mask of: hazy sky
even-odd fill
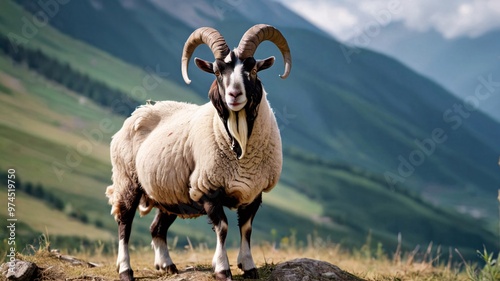
[[[347,40],[370,28],[375,32],[377,27],[382,27],[392,22],[402,22],[409,28],[422,31],[433,29],[439,32],[446,38],[453,38],[463,36],[475,37],[491,30],[500,28],[500,0],[356,0],[278,0],[329,33],[342,40]]]

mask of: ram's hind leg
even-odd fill
[[[259,279],[258,274],[251,252],[250,243],[252,228],[252,223],[256,213],[262,201],[262,197],[260,194],[252,203],[246,206],[238,208],[238,221],[240,232],[241,240],[240,249],[237,261],[238,267],[244,271],[243,277],[246,279]]]
[[[168,230],[171,225],[177,217],[176,215],[170,215],[162,212],[158,210],[154,220],[151,225],[150,229],[152,237],[152,246],[154,250],[155,254],[155,268],[158,270],[163,270],[170,274],[177,274],[178,272],[176,266],[173,262],[170,257],[166,239]]]
[[[118,223],[119,244],[118,251],[117,266],[121,281],[127,281],[134,280],[133,274],[133,270],[131,269],[128,245],[131,232],[132,222],[142,194],[141,190],[139,188],[135,188],[123,193],[119,201],[115,203],[114,207],[117,207],[116,219]]]

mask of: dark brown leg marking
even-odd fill
[[[130,237],[132,224],[133,222],[134,216],[142,195],[142,192],[138,189],[132,190],[126,194],[126,196],[119,206],[118,227],[118,231],[119,239],[123,241],[125,249],[121,249],[126,252],[128,257],[128,245]],[[131,268],[127,270],[120,273],[120,281],[134,281],[133,272]]]
[[[240,233],[241,240],[240,251],[238,261],[238,267],[244,271],[243,275],[244,279],[259,279],[258,271],[255,267],[250,269],[244,268],[240,258],[243,258],[242,255],[250,255],[250,259],[251,261],[250,243],[251,239],[252,227],[253,220],[262,202],[262,195],[260,194],[253,202],[246,206],[238,208],[238,222]],[[243,227],[249,222],[250,227]],[[248,254],[243,252],[248,251]],[[250,263],[253,264],[253,259]]]
[[[153,240],[157,239],[161,241],[165,245],[167,245],[167,233],[169,228],[176,219],[178,217],[175,215],[171,215],[161,212],[159,209],[150,227],[150,230]],[[175,264],[171,263],[172,264],[163,264],[163,262],[157,261],[155,256],[155,268],[158,270],[163,270],[170,274],[177,274],[178,270]],[[166,256],[169,256],[168,251]],[[167,251],[169,249],[164,249]]]
[[[227,231],[228,221],[226,216],[224,212],[222,203],[218,197],[209,200],[205,200],[203,203],[204,208],[206,212],[210,222],[211,222],[218,237],[217,249],[215,255],[221,254],[221,250],[225,247],[225,242],[227,235]],[[227,269],[217,271],[216,267],[222,265],[213,264],[214,267],[216,280],[221,281],[225,281],[232,280],[232,276],[231,272],[229,268],[229,264],[227,264]],[[225,254],[225,248],[224,251],[225,257],[218,257],[217,260],[220,262],[222,258],[225,258],[227,261],[227,254]]]

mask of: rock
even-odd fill
[[[72,256],[66,255],[61,255],[59,251],[60,250],[52,250],[51,252],[51,256],[52,256],[63,261],[68,262],[72,265],[75,266],[80,266],[78,265],[89,267],[89,268],[96,267],[101,267],[102,265],[97,263],[84,261],[76,258]]]
[[[20,281],[29,281],[33,280],[38,269],[37,265],[31,262],[23,261],[19,260],[15,260],[13,269],[9,263],[6,263],[2,268],[5,269],[4,274],[7,280]]]
[[[323,261],[302,258],[300,259],[296,259],[278,264],[271,274],[268,280],[277,281],[332,281],[330,280],[339,281],[366,281],[340,269],[339,267]]]

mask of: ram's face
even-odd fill
[[[225,107],[229,110],[236,112],[242,110],[245,106],[259,103],[262,96],[262,85],[257,75],[257,72],[268,68],[272,66],[274,62],[274,56],[263,60],[256,60],[252,57],[241,60],[234,55],[234,51],[230,53],[224,60],[218,59],[213,63],[196,58],[195,61],[199,68],[215,75],[218,88],[219,97],[223,102]]]
[[[216,30],[210,27],[202,27],[195,30],[189,37],[184,45],[181,66],[181,70],[184,81],[188,84],[192,82],[188,76],[188,70],[189,60],[197,47],[202,44],[208,45],[216,59],[215,62],[209,62],[195,57],[195,64],[202,70],[214,74],[216,78],[209,90],[208,94],[211,101],[225,127],[232,143],[231,147],[239,159],[244,158],[247,142],[252,132],[254,123],[257,119],[259,108],[264,92],[260,81],[257,76],[257,72],[271,67],[276,59],[272,57],[262,60],[255,60],[253,56],[260,43],[268,40],[275,44],[282,54],[285,64],[285,71],[280,77],[284,79],[289,75],[291,67],[291,56],[287,41],[277,29],[269,25],[259,24],[250,28],[242,37],[238,46],[231,52],[222,35]]]

